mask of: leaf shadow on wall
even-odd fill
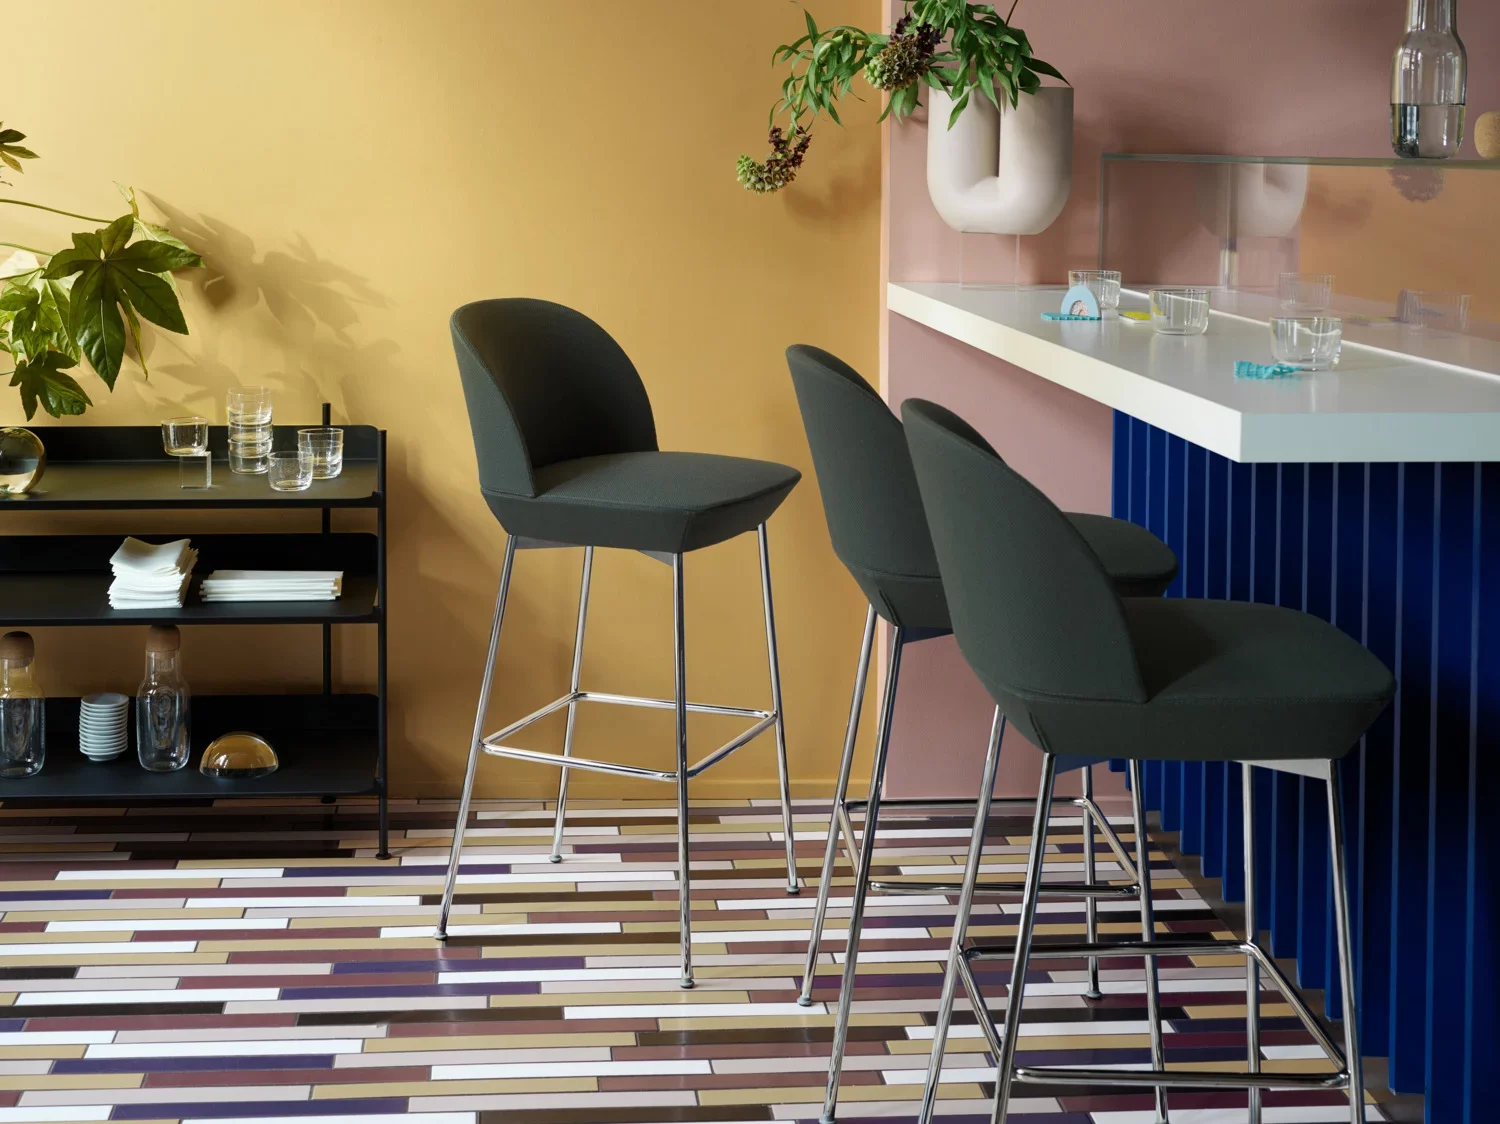
[[[827,172],[821,169],[812,176],[801,176],[781,194],[787,209],[799,219],[816,223],[821,226],[853,221],[869,207],[879,205],[882,187],[881,157],[878,146],[867,146],[868,154],[857,163],[847,162],[835,171]],[[810,150],[809,157],[816,158],[814,150]]]
[[[225,386],[263,382],[274,387],[282,401],[294,409],[306,409],[324,401],[331,402],[335,417],[369,416],[373,403],[362,400],[361,388],[402,378],[396,363],[400,345],[386,338],[360,344],[352,333],[367,311],[388,308],[388,302],[365,278],[323,257],[304,235],[297,235],[286,248],[259,252],[249,235],[210,215],[191,215],[154,196],[146,196],[174,232],[202,255],[205,267],[179,275],[179,282],[197,293],[212,312],[280,354],[279,369],[239,370],[223,359],[222,332],[194,332],[194,345],[178,345],[183,361],[157,364],[152,368],[176,384],[161,389],[180,391],[174,404],[202,407],[209,416],[218,417],[217,402]],[[167,338],[156,332],[151,349],[160,348]]]
[[[318,402],[331,402],[334,420],[381,425],[394,390],[417,383],[395,339],[373,338],[367,329],[390,303],[367,279],[320,255],[308,237],[296,235],[283,248],[260,250],[248,234],[209,214],[191,214],[157,197],[148,197],[172,230],[204,257],[204,268],[183,273],[178,281],[200,299],[189,312],[190,338],[155,333],[147,348],[158,353],[146,391],[177,411],[188,408],[221,421],[226,386],[265,383],[275,389],[278,421],[315,420]],[[489,620],[487,604],[493,593],[498,528],[488,513],[467,518],[473,507],[424,494],[432,475],[429,458],[449,455],[423,439],[443,429],[424,397],[404,395],[388,451],[389,561],[391,580],[392,767],[396,785],[415,778],[438,784],[454,774],[453,747],[467,748],[464,712],[473,713],[473,679],[482,664]],[[344,686],[373,685],[373,636],[339,635],[335,649],[335,675]],[[550,663],[565,669],[565,654],[558,649]],[[528,615],[518,604],[521,627]]]

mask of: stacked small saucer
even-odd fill
[[[92,761],[107,761],[119,756],[128,748],[129,733],[128,729],[129,701],[126,695],[112,692],[102,692],[85,696],[80,702],[79,733],[79,746],[82,753]]]

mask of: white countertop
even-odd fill
[[[1235,361],[1271,362],[1268,326],[1242,314],[1214,311],[1207,334],[1197,337],[1159,336],[1148,323],[1043,321],[1040,313],[1059,309],[1062,287],[1012,290],[967,288],[955,283],[891,282],[887,299],[890,310],[1089,398],[1240,462],[1500,461],[1500,374],[1361,344],[1346,334],[1341,360],[1333,370],[1264,381],[1235,378]],[[1488,362],[1494,343],[1449,336],[1463,347],[1456,352],[1435,338],[1421,341],[1432,352],[1469,357],[1494,371],[1500,368]],[[1121,309],[1145,309],[1145,297],[1128,292],[1121,297]]]

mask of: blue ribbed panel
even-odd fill
[[[1496,904],[1500,769],[1500,464],[1240,465],[1118,413],[1114,425],[1114,513],[1154,530],[1179,554],[1183,572],[1167,595],[1252,600],[1298,608],[1329,620],[1381,656],[1399,677],[1399,697],[1341,766],[1341,791],[1348,835],[1361,1028],[1367,1055],[1389,1057],[1392,1086],[1401,1093],[1425,1093],[1432,1124],[1478,1124],[1493,1117],[1487,1078],[1497,1056]],[[1330,1013],[1341,1018],[1324,785],[1319,782],[1256,770],[1261,923],[1277,955],[1296,957],[1300,984],[1326,990]],[[1243,899],[1240,772],[1237,766],[1148,765],[1145,798],[1232,900]]]

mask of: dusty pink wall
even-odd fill
[[[1071,0],[1067,3],[1022,0],[1014,14],[1041,57],[1057,66],[1076,88],[1074,178],[1070,203],[1051,230],[1021,243],[1022,278],[1058,282],[1068,268],[1096,263],[1099,156],[1104,152],[1388,156],[1390,56],[1403,27],[1404,0]],[[934,399],[965,415],[1019,468],[1064,507],[1081,511],[1109,511],[1110,417],[1107,409],[888,313],[884,390],[893,405],[912,395]],[[948,638],[913,646],[905,656],[889,783],[893,795],[972,795],[977,782],[992,705]],[[928,201],[925,185],[926,122],[915,120],[891,127],[885,173],[888,278],[899,280],[960,280],[960,236],[942,223]],[[1468,50],[1470,115],[1500,107],[1500,2],[1460,4],[1459,29]],[[1008,741],[997,791],[1011,796],[1034,793],[1037,756],[1016,738]]]

